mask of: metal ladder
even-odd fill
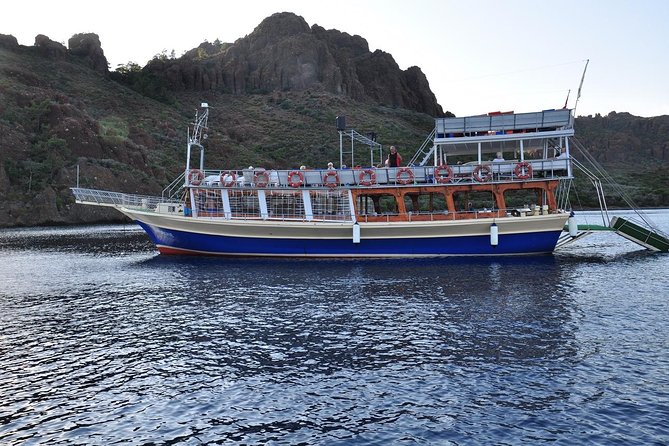
[[[436,128],[433,128],[432,132],[428,136],[414,155],[411,159],[408,164],[410,166],[424,166],[430,158],[434,153],[437,147],[433,143],[433,139],[436,132]],[[419,159],[421,159],[420,164],[415,164]]]

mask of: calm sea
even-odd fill
[[[614,234],[594,234],[551,256],[494,259],[485,258],[397,261],[270,260],[160,257],[136,225],[65,228],[43,228],[0,231],[0,445],[220,444],[269,445],[508,444],[669,444],[669,255],[651,254]],[[651,211],[650,217],[669,233],[669,211]],[[598,224],[595,213],[579,216]]]

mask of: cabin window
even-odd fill
[[[533,204],[543,204],[538,202],[543,193],[542,189],[525,189],[523,190],[508,190],[504,192],[504,197],[507,209],[511,209],[526,208]]]
[[[407,212],[418,213],[440,213],[447,212],[448,209],[445,197],[443,193],[433,193],[415,194],[405,194],[404,199],[405,207]]]
[[[379,198],[379,202],[381,213],[386,214],[397,214],[398,212],[396,197],[392,195],[383,195]]]
[[[456,212],[471,212],[496,209],[496,206],[494,194],[490,191],[466,191],[462,192],[454,192],[453,196]]]
[[[398,213],[398,208],[396,198],[394,195],[388,194],[380,194],[376,195],[362,195],[358,196],[357,205],[359,215],[367,215],[371,216],[378,215],[390,215]]]

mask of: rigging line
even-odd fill
[[[666,236],[638,206],[630,195],[615,181],[611,175],[606,172],[601,164],[588,152],[583,144],[578,139],[573,138],[574,147],[579,151],[607,184],[610,188],[614,190],[618,195],[630,208],[644,224],[655,232],[664,236]],[[601,186],[601,180],[597,178],[599,181]],[[602,188],[602,195],[604,192]]]
[[[562,66],[568,65],[579,64],[583,62],[583,60],[567,62],[562,63],[531,68],[527,68],[513,71],[497,73],[492,73],[460,79],[446,79],[447,82],[462,82],[466,81],[507,75],[520,73],[525,72],[536,71]]]
[[[572,189],[574,192],[575,198],[580,210],[583,210],[584,208],[582,203],[578,192],[578,188],[576,184],[574,184]],[[572,206],[572,210],[574,209]],[[570,202],[571,204],[571,199]]]

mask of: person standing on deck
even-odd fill
[[[389,167],[398,167],[401,165],[402,159],[395,146],[390,146],[390,152],[386,161],[386,165]]]

